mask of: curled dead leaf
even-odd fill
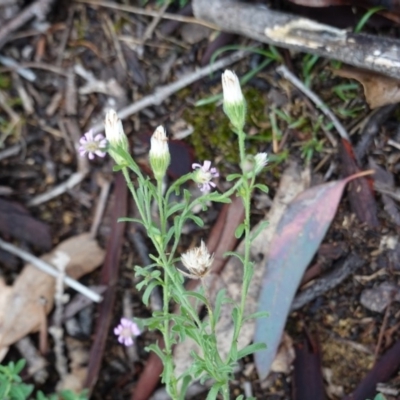
[[[333,70],[333,74],[346,78],[354,79],[360,82],[363,86],[366,100],[371,109],[377,108],[386,105],[400,102],[400,80],[384,76],[375,72],[344,66],[339,70]]]

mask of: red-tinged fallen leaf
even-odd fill
[[[106,256],[101,272],[100,283],[108,286],[99,310],[99,316],[96,325],[93,344],[91,348],[89,361],[87,378],[85,383],[85,387],[92,391],[97,381],[108,334],[112,318],[114,317],[113,312],[117,279],[118,279],[120,257],[123,241],[125,226],[125,222],[118,222],[118,218],[127,216],[127,188],[122,174],[118,173],[115,179],[115,202],[112,217],[111,233],[107,243]]]
[[[379,221],[377,215],[377,207],[372,188],[372,181],[365,178],[358,178],[349,184],[348,189],[348,195],[351,208],[361,222],[365,223],[371,227],[379,227]],[[345,176],[350,176],[359,173],[360,171],[354,156],[353,150],[350,143],[346,140],[342,139],[339,153],[342,161],[343,172]]]
[[[321,358],[321,353],[317,341],[308,335],[304,341],[303,344],[297,345],[295,349],[296,356],[294,364],[293,379],[293,400],[313,400],[315,399],[322,400],[326,399],[322,373]]]
[[[39,249],[49,251],[52,245],[52,242],[50,233],[50,229],[48,225],[32,217],[27,209],[18,203],[0,199],[0,232],[6,235],[9,235],[15,238],[29,243],[38,247]]]
[[[269,313],[269,317],[256,320],[254,342],[266,343],[267,349],[255,353],[255,361],[259,376],[261,380],[265,379],[269,372],[281,339],[283,331],[292,302],[305,270],[314,256],[320,245],[334,217],[344,189],[346,184],[353,179],[366,174],[357,174],[342,180],[316,186],[305,191],[296,197],[289,205],[279,224],[271,244],[260,293],[258,311],[264,311]]]
[[[389,380],[400,367],[400,340],[395,345],[388,350],[375,364],[369,373],[365,377],[353,393],[343,398],[343,400],[364,400],[369,398],[373,398],[377,394],[376,389],[376,385],[379,383],[383,383]]]

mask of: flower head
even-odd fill
[[[80,142],[79,152],[81,156],[85,156],[87,153],[90,160],[94,159],[95,155],[103,158],[106,154],[107,141],[102,134],[94,135],[93,131],[90,130],[81,137]]]
[[[149,153],[149,158],[150,162],[154,175],[157,180],[161,180],[165,175],[168,167],[170,163],[170,154],[168,146],[168,138],[165,130],[163,126],[158,126],[151,138],[151,145]]]
[[[226,69],[222,76],[223,98],[223,108],[226,115],[227,115],[234,127],[240,131],[242,131],[245,123],[246,115],[246,104],[241,90],[240,83],[238,78],[234,72]]]
[[[196,279],[202,279],[206,275],[207,275],[214,260],[214,256],[209,253],[207,248],[203,241],[201,241],[201,245],[188,251],[181,256],[182,263],[186,267],[189,272],[188,274],[180,270],[179,271],[183,274],[191,278]]]
[[[124,132],[121,120],[118,117],[116,112],[112,109],[107,112],[105,119],[105,131],[106,137],[111,147],[109,150],[110,154],[114,159],[117,164],[124,164],[125,160],[115,151],[112,149],[121,149],[128,153],[129,145],[128,140]]]
[[[131,346],[134,342],[133,338],[141,334],[141,332],[137,324],[130,320],[126,318],[121,318],[120,323],[115,329],[114,327],[114,334],[118,336],[118,341],[122,344],[126,346]]]
[[[202,192],[209,192],[211,189],[211,187],[215,187],[217,185],[210,180],[219,176],[218,170],[214,167],[211,168],[211,161],[205,160],[203,165],[196,163],[192,164],[192,168],[195,169],[193,180],[197,183],[199,187]]]
[[[268,161],[268,157],[267,153],[263,152],[261,153],[257,153],[255,157],[254,156],[255,164],[255,173],[258,174],[262,171],[263,168],[267,165]]]

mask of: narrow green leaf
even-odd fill
[[[18,374],[20,373],[25,366],[26,364],[26,360],[24,359],[20,359],[16,364],[14,368],[14,369],[13,373]]]
[[[253,231],[250,236],[250,241],[252,241],[256,238],[257,238],[260,233],[265,229],[266,229],[269,224],[269,221],[261,221],[258,225]]]
[[[217,396],[221,388],[221,384],[215,383],[212,387],[207,396],[206,400],[216,400],[217,398]]]
[[[160,284],[156,281],[154,280],[150,282],[146,288],[142,298],[143,303],[147,306],[149,305],[149,299],[152,292],[155,287],[159,285]]]
[[[269,193],[269,187],[267,185],[261,184],[256,184],[255,187],[256,188],[263,192],[267,194]]]
[[[253,313],[248,316],[245,317],[244,320],[248,320],[262,318],[268,318],[270,314],[268,312],[264,311],[259,311],[254,313]]]
[[[185,295],[193,297],[197,299],[202,303],[205,304],[207,304],[207,300],[205,296],[197,292],[191,291],[185,291]]]
[[[203,227],[204,225],[204,224],[203,220],[199,217],[192,214],[188,216],[188,218],[194,221],[199,227]]]
[[[262,350],[266,349],[267,346],[263,343],[254,343],[245,347],[239,351],[238,350],[237,356],[237,360],[241,359],[246,356],[254,353],[260,350]]]
[[[239,174],[230,174],[226,177],[226,181],[228,181],[229,182],[234,180],[237,179],[241,178],[241,175]]]

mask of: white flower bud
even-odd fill
[[[237,76],[234,72],[229,70],[225,70],[225,71],[222,75],[222,83],[223,89],[224,103],[233,104],[242,103],[244,100],[239,80]]]
[[[254,157],[255,161],[255,173],[258,174],[262,171],[263,168],[267,165],[268,161],[268,157],[267,153],[263,152],[261,153],[259,153]]]
[[[168,138],[165,130],[163,126],[158,126],[151,138],[151,145],[149,154],[150,164],[152,168],[154,175],[157,180],[161,180],[165,175],[168,167],[170,163],[170,154],[168,146]]]
[[[129,149],[129,145],[128,140],[124,132],[121,120],[118,117],[116,112],[112,109],[107,112],[105,119],[105,131],[106,137],[110,146],[109,152],[110,154],[118,165],[124,164],[127,162],[120,155],[112,149],[121,149],[128,153]]]
[[[234,126],[236,128],[240,131],[242,131],[245,123],[246,115],[246,105],[245,100],[242,93],[239,80],[235,73],[227,69],[222,75],[223,99],[223,107],[224,111]]]

